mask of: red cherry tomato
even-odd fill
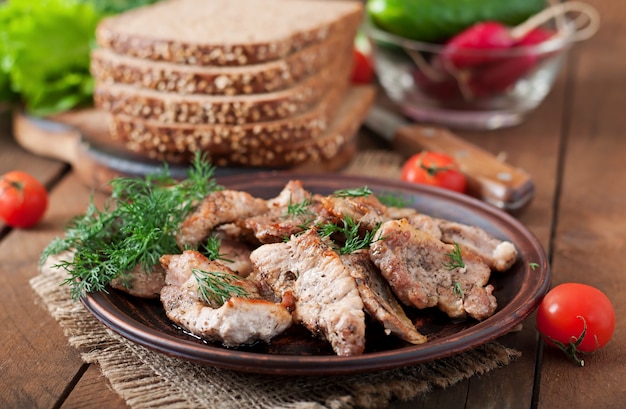
[[[582,366],[584,362],[578,357],[578,353],[592,352],[602,347],[608,343],[614,333],[616,316],[614,309],[608,297],[601,291],[589,285],[577,283],[565,283],[557,286],[550,290],[539,305],[536,318],[538,330],[542,335],[548,345],[559,347]]]
[[[459,170],[458,165],[454,159],[448,155],[438,152],[424,151],[409,158],[404,164],[401,171],[401,179],[409,182],[425,184],[451,190],[462,193],[466,192],[467,183],[466,176]]]
[[[354,47],[353,52],[353,66],[351,79],[352,83],[357,84],[366,84],[372,82],[374,78],[374,71],[372,62],[370,56],[361,51]]]
[[[18,228],[25,228],[32,227],[40,221],[46,211],[48,202],[48,194],[44,186],[32,176],[22,171],[12,171],[5,174],[0,177],[0,218],[10,226]]]

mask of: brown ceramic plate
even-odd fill
[[[410,345],[384,333],[376,323],[368,323],[366,352],[362,355],[349,357],[336,357],[325,343],[315,339],[303,330],[295,327],[273,340],[270,345],[261,344],[239,349],[231,349],[207,342],[186,333],[168,320],[159,301],[138,299],[114,290],[90,294],[83,299],[84,304],[100,320],[111,329],[132,341],[162,353],[203,364],[246,372],[293,375],[311,375],[340,374],[376,371],[429,361],[462,352],[495,339],[509,331],[527,317],[536,307],[549,288],[550,275],[548,262],[542,247],[535,237],[517,220],[494,207],[464,195],[400,182],[350,176],[270,172],[258,174],[230,176],[217,180],[227,188],[247,191],[259,197],[268,198],[275,196],[289,179],[301,179],[308,190],[316,193],[329,194],[338,189],[367,186],[377,194],[392,193],[412,202],[411,206],[427,214],[481,227],[496,237],[512,241],[520,251],[520,256],[512,268],[505,273],[493,274],[491,280],[500,306],[493,316],[481,322],[471,320],[454,322],[436,311],[409,311],[410,315],[421,331],[430,338],[424,345]]]

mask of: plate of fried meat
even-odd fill
[[[194,362],[243,372],[290,375],[316,375],[372,372],[425,362],[456,354],[492,341],[512,330],[534,311],[550,284],[549,266],[544,250],[532,233],[515,218],[488,204],[455,192],[397,181],[346,175],[302,174],[284,171],[228,176],[217,180],[225,188],[208,194],[185,219],[176,235],[181,252],[160,256],[159,283],[148,283],[156,297],[144,297],[115,286],[83,296],[84,305],[109,328],[125,337],[152,350]],[[206,251],[209,240],[220,245],[212,257]]]

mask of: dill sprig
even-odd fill
[[[232,263],[233,260],[226,258],[224,254],[220,253],[221,245],[222,240],[216,235],[212,235],[208,237],[208,238],[205,244],[205,250],[207,257],[211,260],[220,260],[226,262]]]
[[[40,260],[42,264],[49,256],[66,251],[72,252],[72,259],[61,262],[54,267],[65,269],[70,275],[62,284],[71,286],[71,297],[76,300],[88,292],[106,291],[106,287],[113,279],[120,278],[125,283],[130,272],[138,266],[147,273],[157,264],[161,255],[180,252],[175,239],[175,233],[184,219],[199,201],[212,191],[220,189],[213,178],[214,169],[203,155],[196,154],[187,179],[177,183],[170,175],[169,169],[165,165],[162,173],[150,175],[145,178],[117,178],[111,181],[112,194],[101,209],[97,208],[92,197],[85,213],[72,219],[66,227],[64,237],[55,239],[44,249]]]
[[[390,207],[402,208],[407,207],[414,203],[414,198],[408,198],[408,199],[399,193],[388,192],[384,192],[376,195],[379,201],[384,205]]]
[[[284,218],[294,218],[300,216],[312,215],[313,213],[310,208],[311,203],[312,205],[312,200],[310,197],[303,200],[299,202],[292,202],[292,198],[290,196],[289,202],[287,206],[283,215]]]
[[[373,191],[367,186],[353,188],[337,190],[331,194],[336,197],[364,197],[372,195]]]
[[[344,239],[342,246],[337,246],[336,250],[342,255],[349,254],[361,249],[369,248],[380,225],[377,225],[374,229],[366,231],[362,236],[360,232],[360,222],[358,222],[350,216],[346,216],[338,223],[326,223],[320,226],[318,231],[321,237],[330,237],[338,233],[342,235]]]
[[[298,202],[292,202],[291,196],[283,215],[283,219],[289,219],[297,223],[298,228],[304,231],[310,228],[316,217],[316,213],[311,208],[313,201],[311,196]],[[289,237],[285,238],[288,242]]]
[[[242,279],[240,277],[226,272],[218,271],[206,271],[198,269],[192,269],[192,273],[198,284],[198,291],[202,300],[208,304],[213,304],[222,305],[233,296],[248,298],[248,293],[244,288],[233,283]]]
[[[453,293],[456,297],[460,299],[464,298],[464,292],[462,284],[460,281],[456,281],[453,286]]]
[[[462,258],[462,251],[460,245],[456,242],[454,242],[454,249],[450,253],[446,253],[446,255],[451,261],[444,263],[444,267],[449,270],[453,270],[456,268],[465,268],[465,264]]]

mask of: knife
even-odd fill
[[[489,152],[455,135],[446,129],[440,127],[420,125],[411,122],[400,115],[374,104],[365,120],[364,124],[370,129],[386,139],[391,143],[395,151],[402,152],[408,156],[425,150],[441,152],[452,156],[457,162],[461,171],[465,174],[468,184],[468,194],[511,213],[519,212],[531,202],[534,196],[535,187],[530,175],[522,169],[514,167],[500,160]]]

